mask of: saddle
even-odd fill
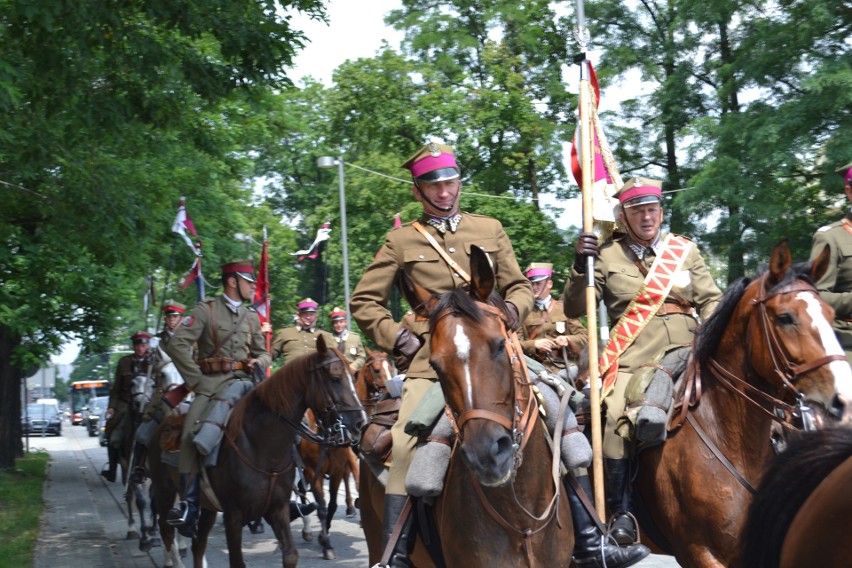
[[[379,401],[376,405],[369,422],[362,435],[359,447],[360,452],[371,466],[380,469],[386,466],[391,461],[392,440],[391,429],[398,419],[401,402],[401,398],[386,398]]]

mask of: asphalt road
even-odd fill
[[[154,548],[149,553],[138,550],[138,541],[126,540],[127,518],[122,497],[123,489],[119,483],[108,483],[97,474],[107,459],[105,448],[100,447],[96,438],[89,438],[85,428],[64,423],[62,437],[34,437],[29,439],[30,450],[43,449],[52,454],[45,489],[46,507],[43,515],[33,568],[51,568],[75,566],[146,568],[163,566],[163,548]],[[331,536],[337,560],[323,560],[321,547],[315,542],[303,542],[300,522],[293,523],[293,534],[299,553],[299,566],[310,568],[329,568],[333,566],[368,566],[367,551],[357,516],[345,518],[342,490],[337,517],[333,523]],[[256,535],[244,530],[243,549],[247,566],[262,568],[281,567],[281,556],[270,530],[267,526],[265,534]],[[227,547],[220,521],[211,534],[207,554],[208,566],[215,568],[228,566]],[[679,566],[671,557],[652,556],[636,565],[640,568],[671,568]],[[183,558],[188,567],[192,560]]]

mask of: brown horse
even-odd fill
[[[852,428],[830,428],[824,430],[804,433],[794,439],[786,450],[775,458],[766,473],[749,511],[743,534],[743,565],[765,568],[792,568],[804,566],[818,566],[822,568],[837,568],[849,566],[852,555],[852,541],[849,537],[849,520],[852,516],[852,492],[849,485],[852,478]]]
[[[470,292],[458,289],[439,296],[432,296],[402,273],[400,286],[419,317],[429,317],[431,336],[431,363],[436,370],[457,430],[457,439],[450,462],[444,492],[435,501],[433,515],[445,564],[449,567],[569,566],[572,557],[573,529],[568,500],[560,488],[558,453],[554,458],[548,446],[546,427],[539,419],[536,399],[527,380],[523,359],[516,337],[506,331],[506,305],[493,293],[495,277],[486,253],[472,246]]]
[[[242,551],[242,529],[248,523],[263,518],[272,528],[281,547],[284,568],[294,568],[298,560],[298,552],[292,541],[289,519],[289,504],[294,478],[294,462],[292,448],[297,434],[331,446],[347,446],[357,442],[366,417],[355,393],[348,364],[338,350],[327,346],[321,337],[317,342],[317,352],[293,359],[238,401],[226,427],[216,466],[206,469],[210,485],[223,511],[230,567],[244,567]],[[218,512],[204,494],[197,536],[193,541],[192,549],[196,568],[201,568],[209,534]],[[318,417],[318,436],[303,427],[300,421],[309,407]]]
[[[306,438],[299,441],[297,447],[303,464],[306,481],[310,484],[317,506],[317,513],[321,526],[319,541],[323,549],[324,559],[332,559],[336,557],[328,534],[337,506],[338,491],[342,482],[345,489],[346,515],[354,515],[355,508],[348,481],[350,474],[354,475],[357,490],[358,468],[357,459],[351,447],[329,447]],[[308,428],[316,431],[317,421],[313,412],[309,409],[305,417]],[[304,540],[313,539],[307,521],[302,531]],[[329,498],[326,502],[323,486],[325,475],[329,480]]]
[[[755,278],[732,283],[714,314],[703,324],[697,336],[693,359],[679,392],[684,404],[675,414],[683,418],[681,427],[671,432],[665,444],[639,453],[638,494],[651,520],[642,519],[645,541],[651,534],[654,547],[672,553],[683,567],[718,567],[738,564],[740,556],[738,540],[748,504],[773,453],[769,433],[775,421],[790,429],[789,420],[779,420],[778,414],[806,420],[811,415],[804,406],[817,410],[830,408],[840,400],[846,404],[846,419],[852,412],[852,373],[832,329],[833,310],[821,300],[813,284],[825,271],[828,260],[827,248],[814,262],[794,266],[785,241],[773,248],[768,270]]]

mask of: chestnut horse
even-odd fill
[[[450,462],[443,494],[436,498],[433,513],[444,561],[447,567],[491,567],[568,566],[572,560],[573,532],[569,503],[561,487],[558,452],[554,457],[548,446],[546,427],[539,418],[536,398],[531,389],[516,336],[508,333],[506,305],[494,292],[495,276],[485,251],[473,245],[471,252],[471,291],[459,289],[435,297],[413,282],[402,271],[399,284],[418,316],[429,317],[431,337],[431,363],[436,370],[453,420],[457,427],[457,439]]]
[[[768,269],[754,279],[743,278],[730,286],[715,312],[699,329],[692,360],[677,398],[683,398],[683,407],[675,409],[675,417],[682,417],[680,428],[672,431],[664,444],[639,453],[637,492],[651,520],[641,519],[646,542],[651,534],[652,548],[666,550],[684,567],[719,567],[739,564],[740,557],[739,536],[753,492],[773,454],[769,433],[775,421],[790,430],[790,420],[780,420],[778,414],[800,419],[812,416],[805,407],[817,410],[831,408],[838,400],[845,404],[845,419],[852,413],[852,373],[832,328],[834,310],[821,300],[814,286],[828,266],[828,249],[812,262],[794,265],[785,241],[773,248]]]
[[[289,518],[289,505],[295,474],[292,448],[297,435],[315,437],[300,422],[308,407],[315,412],[323,438],[316,437],[316,441],[333,446],[348,446],[358,441],[366,416],[356,396],[348,364],[337,349],[326,346],[322,337],[317,342],[317,352],[294,358],[239,400],[226,427],[216,466],[206,469],[210,485],[223,511],[230,566],[234,568],[244,567],[242,551],[242,529],[248,523],[263,518],[272,528],[281,547],[284,568],[294,568],[298,560],[298,552],[292,540]],[[202,568],[209,534],[215,522],[217,510],[203,493],[197,537],[192,544],[195,568]]]
[[[852,541],[849,537],[849,520],[852,516],[852,492],[849,487],[852,476],[852,429],[840,427],[804,433],[792,440],[788,448],[773,460],[764,477],[750,509],[743,533],[743,566],[759,566],[763,568],[814,566],[822,568],[837,568],[849,566],[852,555]]]

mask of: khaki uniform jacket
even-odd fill
[[[350,312],[362,331],[382,350],[392,353],[400,323],[395,322],[388,307],[397,274],[403,270],[418,284],[433,293],[445,293],[465,284],[426,239],[410,223],[388,233],[384,244],[354,290],[350,304]],[[528,315],[533,303],[532,286],[519,268],[512,246],[500,222],[494,218],[462,212],[462,218],[455,233],[448,231],[443,235],[420,219],[421,223],[444,249],[464,270],[469,272],[471,245],[479,245],[490,255],[495,268],[497,288],[503,299],[517,306],[521,322]],[[436,380],[437,376],[429,364],[430,356],[428,322],[415,320],[410,327],[412,331],[423,339],[423,346],[414,357],[407,371],[407,376]]]
[[[549,354],[545,354],[535,349],[535,339],[554,339],[562,335],[569,339],[573,354],[569,352],[569,361],[576,363],[577,354],[588,344],[588,332],[579,320],[569,318],[565,315],[562,302],[552,300],[547,310],[541,310],[534,305],[532,311],[518,331],[522,349],[526,355],[542,363],[551,371],[558,371],[559,367],[553,364],[553,360],[563,362],[563,354],[560,349],[555,350]]]
[[[110,426],[117,424],[129,408],[132,401],[132,393],[131,393],[133,378],[137,375],[142,374],[146,374],[148,370],[149,360],[147,356],[137,359],[134,353],[120,358],[117,365],[113,383],[111,387],[108,404],[108,408],[114,409],[114,413],[110,421]]]
[[[840,220],[818,229],[814,235],[810,258],[815,259],[827,245],[830,250],[829,266],[826,273],[816,284],[818,290],[822,299],[835,309],[835,318],[834,327],[841,345],[847,352],[852,351],[852,296],[852,234],[847,230],[844,221]],[[852,222],[852,212],[845,217]]]
[[[270,365],[271,360],[267,352],[257,313],[249,308],[242,306],[234,312],[223,295],[211,300],[206,299],[195,306],[178,327],[173,336],[166,346],[166,351],[189,387],[193,392],[209,396],[213,395],[232,378],[249,379],[249,375],[243,371],[203,375],[194,357],[194,349],[197,344],[197,356],[201,359],[217,356],[225,357],[240,361],[249,358],[257,358],[261,367],[266,368]],[[215,318],[216,328],[216,341],[222,344],[217,355],[212,324]],[[244,312],[247,312],[238,329],[228,337],[228,335],[236,326]]]
[[[629,243],[630,236],[620,235],[600,247],[600,257],[595,264],[595,284],[597,300],[603,299],[613,328],[643,283],[644,277],[635,263],[636,258],[632,251],[627,252],[620,242]],[[646,326],[621,356],[619,360],[619,372],[634,373],[642,363],[647,362],[668,345],[691,343],[698,323],[691,315],[682,314],[656,315]],[[671,290],[686,300],[695,308],[702,319],[706,319],[718,305],[722,295],[709,272],[697,247],[693,243]],[[571,276],[566,285],[563,298],[565,312],[570,317],[578,317],[585,313],[586,276],[577,272],[572,268]],[[656,257],[647,253],[641,262],[649,269]]]
[[[283,354],[285,364],[302,355],[307,354],[315,353],[317,349],[316,344],[317,339],[322,335],[328,347],[337,347],[337,341],[329,332],[315,328],[310,331],[306,331],[300,327],[292,326],[278,331],[271,342],[270,353],[272,360],[276,360]]]
[[[359,335],[351,331],[345,331],[346,338],[342,340],[337,335],[333,335],[336,342],[335,346],[344,356],[354,370],[360,369],[366,362],[366,353],[361,339]]]

